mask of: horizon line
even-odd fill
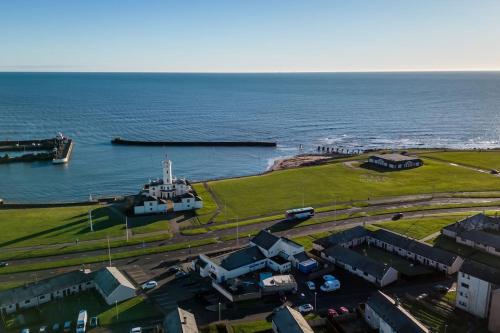
[[[500,72],[500,69],[442,69],[434,70],[430,69],[414,70],[410,69],[400,70],[351,70],[329,71],[122,71],[116,70],[106,71],[92,70],[86,71],[56,70],[52,71],[44,70],[0,70],[0,73],[65,73],[72,74],[70,73],[79,74],[92,73],[113,74],[111,73],[120,74],[201,74],[314,74],[359,73],[458,73],[471,72],[469,73],[478,72]]]

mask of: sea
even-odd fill
[[[161,161],[166,157],[172,160],[174,175],[196,181],[263,173],[275,159],[315,151],[317,146],[327,145],[331,147],[350,149],[433,147],[466,148],[491,148],[500,146],[500,72],[408,72],[400,73],[198,74],[156,73],[0,73],[0,140],[14,140],[53,137],[59,132],[74,139],[75,144],[71,160],[64,166],[44,162],[7,164],[0,165],[0,197],[9,202],[57,202],[79,201],[102,196],[137,193],[145,182],[162,176]],[[140,147],[111,145],[114,136],[132,140],[219,141],[277,141],[277,148],[235,147]]]

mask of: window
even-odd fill
[[[461,285],[463,288],[467,288],[468,290],[469,286],[469,285],[465,283],[462,282]]]
[[[45,296],[43,295],[39,297],[40,300],[45,299]]]

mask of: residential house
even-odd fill
[[[369,326],[381,333],[429,333],[430,331],[410,313],[402,307],[398,300],[392,298],[380,291],[376,291],[372,296],[370,296],[366,303],[364,317]]]
[[[94,279],[95,286],[108,305],[118,303],[136,296],[136,289],[132,283],[115,267],[105,267],[96,272]]]
[[[167,314],[163,323],[164,329],[166,333],[197,333],[199,332],[194,314],[179,307]]]
[[[380,287],[383,287],[397,280],[398,278],[398,271],[392,267],[356,252],[341,245],[338,245],[325,249],[321,254],[323,258],[352,273]]]
[[[272,314],[272,328],[274,333],[313,333],[312,329],[300,312],[288,306],[281,307]]]

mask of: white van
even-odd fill
[[[81,310],[79,313],[76,326],[76,333],[85,333],[86,329],[87,319],[87,311],[85,310]]]
[[[323,285],[321,285],[320,289],[325,292],[336,291],[334,290],[340,289],[340,281],[338,280],[327,280],[329,281],[325,281]]]

